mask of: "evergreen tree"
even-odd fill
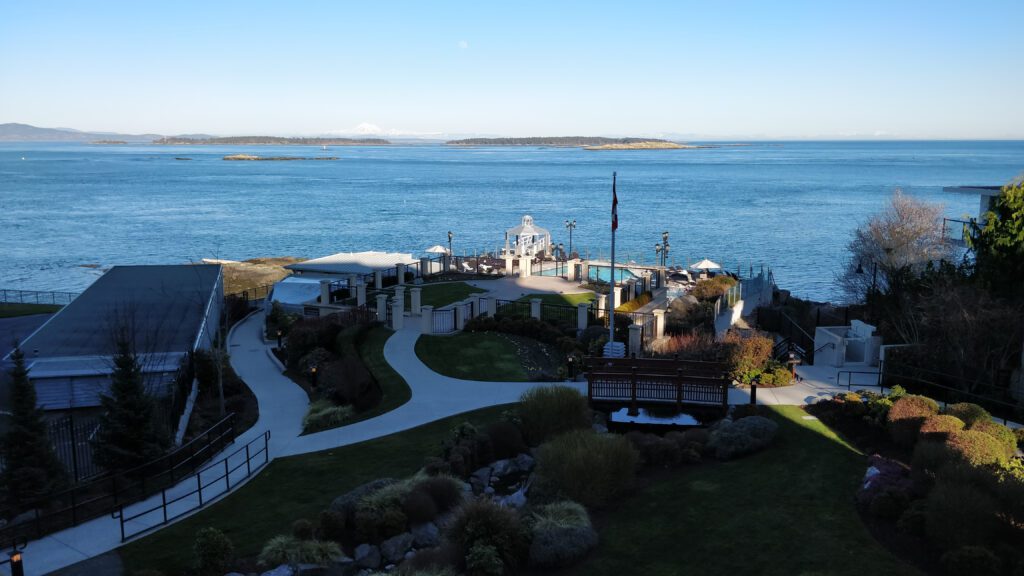
[[[154,421],[155,404],[145,390],[142,370],[131,343],[131,339],[122,333],[117,337],[110,394],[102,396],[101,401],[104,411],[99,420],[100,427],[93,441],[93,457],[98,465],[110,472],[126,471],[151,461],[163,455],[170,443],[167,433]]]
[[[998,294],[1007,296],[1018,297],[1024,292],[1024,183],[1018,181],[1003,188],[1002,192],[995,202],[992,210],[984,215],[985,223],[969,241],[975,252],[979,272],[983,280]]]
[[[67,483],[66,471],[54,452],[48,437],[42,410],[38,409],[35,387],[29,380],[23,353],[17,345],[11,356],[15,366],[9,372],[12,382],[12,401],[10,427],[3,437],[2,448],[7,461],[1,477],[6,491],[7,502],[15,509],[21,510],[33,502],[65,487]]]

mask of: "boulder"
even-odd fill
[[[477,484],[481,486],[486,486],[489,482],[491,474],[491,469],[488,465],[477,470],[471,474],[470,481],[471,484]]]
[[[502,477],[516,471],[517,469],[512,459],[504,459],[493,462],[491,466],[491,475],[497,477]]]
[[[438,545],[440,541],[440,531],[437,525],[431,521],[427,523],[421,524],[412,527],[411,532],[413,539],[414,545],[419,548],[433,547]]]
[[[385,561],[389,564],[395,564],[403,560],[406,552],[411,548],[415,537],[410,533],[406,532],[383,541],[380,545],[380,551]]]
[[[354,560],[345,556],[341,556],[331,560],[331,561],[328,565],[326,575],[329,576],[354,576],[358,570],[358,568],[355,564]]]
[[[261,576],[294,576],[294,572],[291,566],[283,564],[271,570],[262,573]]]
[[[336,498],[329,507],[330,510],[346,514],[349,517],[354,513],[356,505],[360,499],[384,487],[394,483],[396,480],[389,478],[382,478],[363,484]]]
[[[299,564],[295,573],[295,576],[328,576],[328,567],[323,565],[313,564]]]
[[[354,551],[354,559],[356,566],[373,570],[377,569],[381,563],[381,553],[377,546],[363,543],[356,547]]]
[[[528,472],[533,469],[535,462],[534,457],[529,454],[523,453],[515,457],[514,462],[518,471],[523,472]]]
[[[483,491],[484,494],[489,495],[493,495],[497,492],[493,486],[487,486]]]

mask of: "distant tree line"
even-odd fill
[[[644,142],[667,142],[667,140],[648,138],[617,138],[573,136],[565,136],[563,137],[535,137],[513,138],[473,138],[449,141],[445,144],[452,145],[475,146],[547,146],[564,147],[597,146],[611,144],[632,144]]]
[[[321,146],[334,145],[338,146],[351,145],[387,145],[391,143],[387,140],[378,138],[296,138],[265,136],[238,136],[232,137],[195,138],[179,137],[165,137],[154,140],[153,144],[170,145],[294,145]]]

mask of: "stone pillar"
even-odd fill
[[[509,256],[504,256],[505,266],[505,272],[506,276],[512,276],[514,269],[514,262],[513,258]]]
[[[394,289],[394,295],[401,303],[404,310],[405,298],[405,286],[398,285]]]
[[[605,317],[605,310],[608,309],[608,296],[600,293],[597,297],[597,315],[600,319]]]
[[[530,300],[530,309],[531,317],[540,321],[541,317],[541,306],[542,300],[538,298],[534,298]]]
[[[581,282],[585,282],[588,280],[589,272],[589,262],[585,260],[580,260],[580,277],[576,279]]]
[[[629,326],[629,341],[628,350],[630,355],[636,355],[636,357],[640,357],[642,352],[641,345],[642,341],[641,337],[642,331],[642,326],[637,324],[633,324]]]
[[[655,317],[655,337],[660,338],[664,336],[665,330],[665,319],[666,309],[654,309],[653,313]]]
[[[366,303],[366,284],[361,283],[356,286],[356,300],[357,306],[364,306]]]
[[[397,264],[396,263],[397,285],[403,285],[405,282],[405,277],[406,265],[401,263]]]
[[[491,297],[481,297],[480,301],[481,303],[482,312],[492,317],[496,314],[496,299]]]
[[[352,291],[356,287],[358,280],[358,274],[349,274],[348,276],[347,287]]]
[[[411,304],[410,307],[410,313],[413,315],[417,315],[421,313],[421,295],[422,289],[418,287],[414,287],[410,289]]]
[[[403,308],[404,300],[397,296],[392,299],[392,328],[397,331],[402,329],[404,324],[404,312]]]
[[[473,308],[473,313],[474,317],[480,316],[482,314],[481,305],[481,297],[477,295],[473,295],[468,298],[472,304]]]
[[[577,331],[583,331],[588,327],[589,319],[588,317],[589,307],[588,303],[579,303],[577,306]]]
[[[528,257],[524,257],[519,260],[520,270],[520,277],[528,277],[532,275],[532,259]]]
[[[426,278],[431,275],[430,264],[430,259],[427,257],[421,257],[419,267],[420,265],[420,275],[422,278]]]
[[[383,275],[381,270],[374,270],[374,285],[376,290],[381,290],[383,287]]]
[[[467,320],[466,315],[465,306],[461,305],[454,306],[454,314],[455,330],[460,331],[464,328],[466,320]]]
[[[331,304],[331,297],[330,280],[320,280],[320,305],[327,305]]]
[[[385,323],[387,319],[387,315],[388,297],[386,294],[382,294],[378,293],[376,297],[377,305],[377,321]]]
[[[429,335],[433,333],[433,306],[425,305],[420,308],[421,316],[421,333],[425,335]]]
[[[609,309],[613,310],[622,303],[621,292],[622,294],[622,286],[614,286],[611,291],[610,296]]]

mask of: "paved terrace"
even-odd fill
[[[415,355],[415,344],[420,335],[418,322],[410,322],[386,341],[384,357],[412,388],[412,399],[398,408],[375,418],[339,428],[301,437],[301,421],[308,407],[308,398],[305,392],[284,375],[269,353],[272,344],[264,343],[261,334],[263,316],[257,312],[238,324],[228,335],[232,366],[252,390],[260,406],[259,421],[212,461],[217,461],[270,431],[269,458],[297,455],[361,442],[405,430],[449,416],[480,408],[513,402],[526,390],[552,383],[466,381],[443,376],[429,369]],[[39,575],[66,567],[113,550],[121,544],[119,520],[104,516],[30,543],[24,551],[26,574]],[[834,384],[835,368],[799,367],[798,371],[804,379],[792,387],[758,390],[758,404],[805,404],[847,389]],[[584,291],[558,278],[532,277],[528,278],[472,282],[476,286],[490,290],[489,297],[516,299],[526,293]],[[203,502],[212,502],[228,493],[222,479],[203,490]],[[153,513],[134,522],[128,527],[132,532],[157,524],[163,513]],[[195,489],[195,477],[168,490],[168,499]],[[748,390],[730,389],[729,400],[734,404],[750,402]],[[158,495],[125,510],[129,513],[159,504]],[[244,483],[244,466],[231,476],[231,491]],[[185,499],[169,511],[171,515],[195,505],[195,497]],[[204,484],[223,474],[222,464],[203,474]],[[586,393],[586,382],[564,383]],[[0,566],[0,573],[9,574],[9,566]],[[241,461],[238,455],[231,460],[232,467]]]

